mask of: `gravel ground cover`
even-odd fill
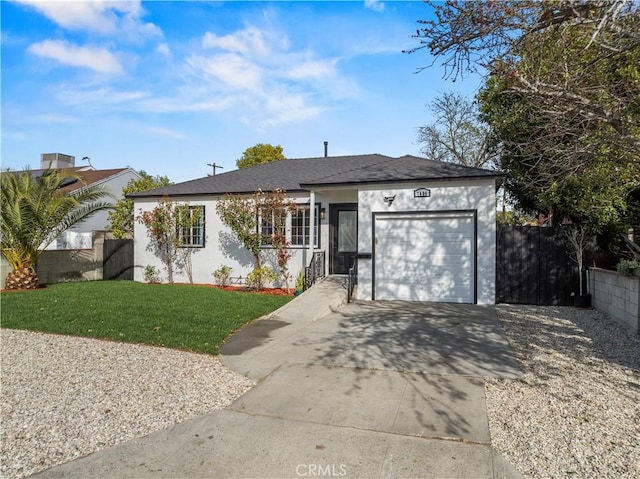
[[[521,473],[530,478],[557,477],[603,478],[640,477],[640,338],[605,315],[594,310],[581,310],[569,307],[547,307],[500,305],[497,309],[499,318],[524,374],[520,380],[486,380],[486,391],[488,414],[493,446],[512,462]]]
[[[226,407],[253,385],[251,381],[227,369],[216,357],[156,347],[4,329],[0,329],[1,352],[0,451],[0,477],[21,478],[53,466],[164,428],[196,416]]]

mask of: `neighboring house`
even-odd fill
[[[42,175],[47,169],[55,169],[63,174],[77,176],[81,179],[66,184],[61,190],[71,193],[86,187],[97,185],[102,187],[114,197],[104,197],[103,200],[114,204],[123,197],[122,189],[131,181],[142,177],[132,168],[123,168],[98,170],[90,165],[75,167],[75,157],[57,153],[41,154],[41,168],[30,172],[36,176]],[[92,231],[109,229],[108,211],[100,211],[88,219],[68,230],[46,249],[69,249],[92,248]]]
[[[408,300],[495,304],[495,192],[503,173],[438,162],[413,156],[394,158],[378,154],[365,155],[283,160],[130,195],[135,201],[135,211],[152,209],[162,197],[204,209],[204,224],[191,232],[193,276],[195,283],[211,283],[213,271],[224,265],[233,267],[233,276],[246,276],[252,269],[252,258],[216,214],[216,203],[228,193],[250,194],[258,190],[283,189],[301,208],[287,219],[286,233],[292,245],[293,256],[290,269],[294,275],[311,262],[315,252],[325,252],[325,268],[329,275],[344,275],[357,262],[358,282],[357,298],[363,300]],[[162,270],[162,264],[149,248],[149,239],[144,225],[136,224],[134,231],[135,279],[142,282],[144,266],[153,265]],[[177,281],[186,281],[186,276],[179,274]]]

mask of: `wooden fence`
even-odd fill
[[[511,303],[541,305],[573,305],[572,293],[579,294],[579,279],[577,265],[570,259],[561,228],[498,225],[497,236],[496,277],[496,302],[501,303]]]
[[[115,279],[124,280],[133,280],[134,264],[134,251],[132,239],[105,239],[103,246],[103,280],[110,280]]]

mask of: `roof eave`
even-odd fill
[[[310,189],[322,187],[342,187],[366,185],[387,184],[393,184],[410,183],[432,181],[462,181],[467,180],[490,179],[502,178],[508,176],[504,173],[498,173],[494,175],[479,175],[460,177],[447,177],[443,178],[433,177],[427,177],[416,179],[404,179],[382,180],[358,181],[348,182],[306,183],[302,183],[301,186]]]
[[[221,193],[217,192],[196,192],[190,193],[168,194],[147,194],[144,192],[133,193],[126,195],[126,199],[134,199],[161,198],[165,197],[170,198],[179,198],[199,196],[203,196],[222,197],[228,195],[252,195],[257,191],[252,190],[250,191],[233,191]],[[308,192],[310,189],[299,188],[301,189],[292,189],[286,190],[286,193],[301,193]],[[265,189],[264,191],[269,191]]]

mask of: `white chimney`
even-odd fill
[[[71,168],[75,167],[75,158],[76,157],[59,153],[46,153],[41,155],[41,169],[52,169]]]

